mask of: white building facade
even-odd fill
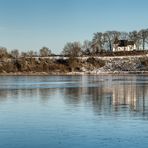
[[[114,43],[113,44],[113,52],[122,51],[131,51],[136,50],[136,46],[134,42],[135,41],[121,40],[115,39]]]

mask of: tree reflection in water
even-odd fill
[[[120,77],[123,79],[118,78],[114,79],[114,78],[115,77],[111,78],[111,81],[103,82],[98,82],[97,81],[98,85],[93,87],[89,86],[83,86],[75,88],[67,88],[66,87],[64,96],[65,100],[65,103],[69,104],[83,103],[88,102],[86,103],[92,104],[94,111],[99,113],[100,115],[100,112],[105,114],[110,113],[112,113],[112,109],[114,112],[118,112],[123,110],[135,113],[141,113],[144,115],[148,115],[148,85],[146,81],[144,81],[145,77],[128,77],[130,78],[124,77]]]
[[[24,97],[30,99],[30,101],[34,101],[33,99],[40,98],[41,102],[46,104],[50,100],[54,99],[54,96],[58,94],[58,99],[62,99],[65,105],[71,105],[75,106],[79,105],[88,106],[92,107],[95,113],[100,114],[111,114],[122,111],[128,112],[128,113],[132,111],[135,114],[141,114],[144,116],[148,116],[148,80],[146,76],[116,76],[118,77],[112,76],[77,76],[59,77],[61,76],[53,77],[48,76],[43,78],[44,82],[52,80],[52,84],[44,83],[44,85],[41,83],[42,77],[34,78],[36,82],[41,81],[36,87],[31,87],[27,88],[27,86],[23,87],[19,85],[15,88],[6,86],[0,85],[0,103],[8,100],[13,96],[15,96],[16,100]],[[23,79],[19,78],[16,83],[21,83]],[[24,82],[29,81],[26,77],[25,78]],[[13,77],[9,78],[14,83]],[[4,83],[5,81],[0,80]],[[30,82],[31,78],[29,78]]]

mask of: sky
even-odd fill
[[[94,32],[104,32],[109,30],[126,31],[130,31],[144,29],[148,28],[148,0],[0,0],[0,45],[9,49],[9,50],[18,49],[21,51],[25,51],[32,50],[37,51],[44,46],[50,48],[53,52],[57,54],[61,52],[65,44],[68,42],[78,41],[82,42],[85,40],[91,40]]]

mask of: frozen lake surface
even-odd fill
[[[148,76],[1,76],[0,79],[0,148],[119,148],[147,148],[148,144]]]

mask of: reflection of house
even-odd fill
[[[117,106],[120,105],[128,105],[133,109],[131,110],[136,110],[136,105],[137,97],[136,90],[136,86],[128,85],[120,85],[120,87],[117,85],[116,85],[112,87],[113,95],[113,104]]]
[[[148,98],[147,100],[148,94],[148,87],[143,84],[140,86],[136,85],[132,85],[135,84],[131,82],[131,85],[130,83],[125,85],[120,85],[120,88],[119,85],[113,85],[112,88],[113,98],[112,102],[114,106],[115,106],[117,110],[118,109],[120,108],[120,105],[126,106],[130,107],[131,110],[145,113],[148,113]]]
[[[118,38],[116,38],[113,45],[113,51],[132,51],[136,49],[136,45],[135,45],[134,41],[122,40],[118,40]]]

